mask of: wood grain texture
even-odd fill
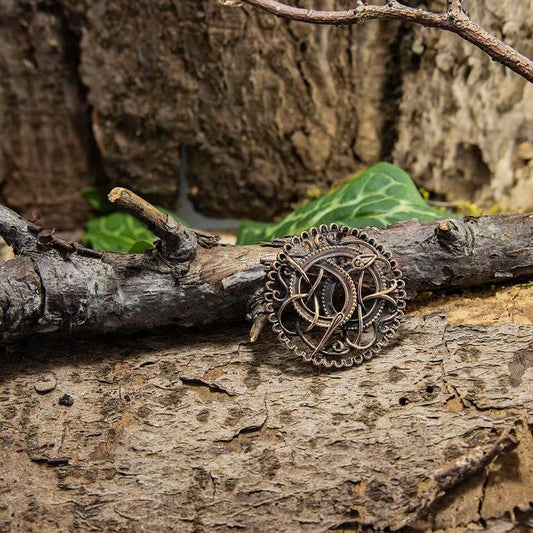
[[[212,329],[206,331],[164,330],[147,335],[99,337],[62,344],[25,342],[6,349],[0,381],[0,491],[0,524],[7,530],[54,530],[157,531],[229,531],[236,528],[252,531],[322,531],[341,526],[355,530],[357,524],[395,529],[407,525],[415,529],[448,528],[499,520],[516,506],[526,506],[533,490],[532,439],[528,426],[533,420],[532,326],[509,323],[497,326],[447,326],[444,313],[407,317],[398,340],[378,358],[361,367],[333,373],[306,366],[279,347],[272,334],[264,335],[256,345],[248,344],[246,329]],[[515,428],[521,446],[434,504],[428,518],[422,515],[430,475],[441,465],[479,446],[490,446],[504,429]],[[70,407],[58,403],[66,393],[75,399]],[[39,394],[44,384],[53,383],[49,393]]]

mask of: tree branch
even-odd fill
[[[181,262],[186,262],[194,257],[198,245],[206,247],[216,244],[218,237],[198,233],[185,227],[171,216],[163,213],[133,192],[121,187],[116,187],[108,195],[109,200],[145,224],[149,230],[162,240],[158,245],[165,259]]]
[[[0,205],[0,233],[14,246],[18,256],[0,266],[0,341],[43,332],[94,332],[142,329],[172,324],[186,326],[224,321],[241,321],[248,314],[253,323],[251,338],[255,341],[265,323],[262,296],[266,265],[274,260],[285,240],[280,239],[263,246],[217,246],[213,239],[180,226],[176,232],[185,232],[200,244],[190,256],[189,241],[184,240],[186,253],[174,248],[172,257],[161,252],[153,254],[125,254],[95,251],[54,237],[52,233],[24,220],[6,207]],[[479,218],[447,219],[421,224],[415,220],[393,225],[385,229],[367,228],[366,233],[392,252],[403,272],[408,300],[425,291],[440,291],[533,278],[533,261],[532,240],[533,214],[522,214]],[[168,221],[143,200],[126,190],[121,190],[118,203],[150,224],[166,240]],[[174,239],[173,230],[168,230],[168,243]]]
[[[477,447],[471,450],[466,454],[440,467],[431,474],[430,478],[434,480],[438,489],[436,493],[446,491],[464,480],[481,471],[498,457],[503,454],[509,453],[517,447],[519,443],[514,430],[507,430],[493,443],[487,447]]]
[[[437,28],[455,33],[484,51],[494,60],[504,65],[533,84],[533,61],[485,30],[469,18],[463,10],[461,0],[448,0],[446,13],[436,13],[406,6],[395,0],[388,1],[386,5],[370,5],[359,3],[354,9],[339,11],[324,11],[294,7],[275,0],[241,0],[246,4],[256,7],[280,17],[307,23],[331,25],[347,25],[361,23],[378,19],[392,19]]]
[[[29,222],[16,213],[0,205],[0,234],[9,246],[13,248],[15,254],[23,255],[27,252],[35,250],[37,242],[36,237],[29,231]]]
[[[419,485],[424,488],[419,495],[420,505],[419,513],[425,511],[452,488],[470,478],[484,469],[496,459],[502,455],[512,452],[520,443],[513,428],[505,430],[496,441],[488,445],[475,447],[466,453],[443,465],[438,468],[428,476],[428,482]]]

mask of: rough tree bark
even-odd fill
[[[145,255],[97,252],[56,238],[53,233],[25,220],[7,208],[0,206],[0,233],[13,248],[18,257],[0,267],[0,335],[4,340],[41,332],[96,332],[169,325],[199,325],[224,320],[241,320],[249,311],[256,321],[263,312],[260,304],[250,308],[264,285],[265,265],[274,260],[283,240],[262,246],[218,246],[216,239],[185,228],[128,190],[117,187],[109,194],[110,199],[144,222],[161,240],[157,251]],[[409,299],[424,291],[442,290],[509,281],[527,280],[533,278],[533,214],[443,220],[422,224],[415,220],[394,225],[384,229],[367,228],[366,232],[393,253],[402,270]]]
[[[6,530],[200,531],[326,531],[339,526],[355,532],[358,524],[395,529],[407,525],[420,531],[487,526],[490,531],[526,531],[528,506],[533,490],[533,439],[527,424],[533,424],[533,322],[495,325],[453,324],[442,314],[421,314],[406,317],[398,343],[367,365],[336,373],[320,371],[288,356],[270,333],[252,345],[246,342],[247,329],[192,331],[178,328],[141,336],[109,336],[57,344],[48,341],[10,346],[2,357],[0,381],[0,525]],[[502,431],[514,429],[520,444],[513,452],[513,438],[505,440],[509,449],[489,467],[484,467]],[[431,513],[424,519],[424,510],[446,490],[446,496],[429,507]],[[472,310],[478,310],[483,301],[477,299]],[[454,490],[448,485],[463,480]]]
[[[394,162],[404,168],[408,168],[418,183],[444,197],[470,199],[486,205],[495,202],[505,208],[532,209],[533,196],[533,86],[498,68],[491,68],[490,63],[481,53],[473,52],[470,45],[452,35],[434,30],[428,31],[416,28],[410,38],[411,68],[405,70],[402,79],[402,94],[397,125],[398,138],[393,149]],[[484,2],[468,2],[468,9],[472,18],[533,58],[533,42],[529,34],[533,21],[533,2],[503,2],[488,0]],[[485,102],[479,106],[472,102]]]
[[[90,216],[90,209],[80,195],[81,187],[98,184],[99,175],[99,157],[93,137],[85,87],[81,83],[78,71],[80,50],[78,36],[67,24],[61,4],[45,5],[41,2],[25,1],[20,2],[0,1],[0,168],[0,199],[28,216],[36,207],[46,223],[68,229],[77,227]]]
[[[139,2],[92,0],[83,1],[0,2],[4,16],[0,28],[1,49],[11,52],[2,58],[1,70],[10,74],[0,79],[0,113],[3,129],[0,162],[1,200],[29,217],[34,206],[43,212],[43,224],[66,227],[49,207],[49,191],[74,198],[82,185],[92,185],[105,174],[107,183],[127,186],[169,207],[176,202],[179,173],[187,170],[194,204],[205,213],[267,219],[288,209],[290,204],[378,160],[389,159],[406,169],[421,185],[449,199],[458,198],[528,210],[533,209],[533,130],[532,86],[495,63],[471,45],[446,32],[388,22],[372,22],[356,27],[328,28],[283,21],[252,9],[226,8],[214,0]],[[533,1],[470,0],[467,5],[471,18],[531,58]],[[324,9],[353,8],[353,0],[302,0],[298,5]],[[72,126],[82,116],[83,131],[93,134],[94,152],[88,153],[89,142],[74,146]],[[83,212],[73,201],[64,201],[71,211],[65,219],[78,220]],[[31,69],[24,60],[33,43],[39,59]],[[43,21],[67,33],[44,32],[39,24]],[[97,165],[101,156],[103,172],[86,171],[87,161]],[[80,102],[73,100],[72,84],[82,87]],[[442,9],[443,2],[426,2],[431,9]],[[70,160],[76,172],[61,172]],[[40,89],[49,88],[54,96],[43,97]],[[55,59],[54,69],[42,57]],[[31,150],[39,144],[39,158]],[[22,145],[15,141],[23,136],[27,141]],[[79,47],[79,55],[68,52]]]

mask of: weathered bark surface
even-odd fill
[[[414,306],[393,343],[367,365],[340,372],[329,372],[307,365],[281,348],[273,334],[265,331],[257,344],[247,343],[248,331],[240,325],[202,329],[160,329],[144,335],[105,335],[105,330],[174,324],[189,325],[243,317],[251,295],[262,285],[265,270],[260,260],[272,260],[280,246],[217,246],[212,239],[176,225],[144,201],[121,189],[109,196],[150,223],[162,240],[157,257],[102,253],[63,241],[2,207],[0,232],[18,256],[0,267],[3,339],[44,331],[99,333],[98,337],[71,337],[67,343],[46,336],[37,344],[35,338],[2,345],[0,387],[0,527],[6,530],[77,530],[138,531],[140,523],[147,531],[228,531],[238,527],[253,531],[314,531],[342,527],[436,529],[459,525],[488,524],[517,530],[531,521],[530,496],[533,489],[533,373],[533,341],[532,288],[506,290],[505,315],[480,324],[473,311],[453,309],[449,321],[439,307],[450,307],[449,302],[434,301],[435,309]],[[459,287],[503,279],[532,278],[531,215],[511,215],[419,224],[416,220],[372,232],[401,261],[410,297],[429,288]],[[184,244],[182,251],[171,246],[177,239]],[[490,298],[484,307],[496,307]]]
[[[399,340],[371,363],[342,372],[325,372],[301,363],[281,349],[272,335],[265,335],[256,345],[248,345],[246,329],[210,331],[168,330],[141,336],[112,336],[57,345],[27,343],[10,347],[2,359],[0,383],[0,524],[6,531],[98,530],[118,531],[228,531],[233,527],[254,531],[324,531],[336,526],[354,527],[358,524],[395,528],[408,524],[418,529],[507,524],[514,508],[527,506],[533,491],[533,440],[528,424],[533,423],[533,326],[516,323],[489,325],[448,325],[443,314],[419,311],[405,320]],[[432,508],[428,517],[418,517],[435,485],[428,478],[438,467],[477,446],[490,446],[505,428],[514,428],[520,441],[518,448],[454,489]],[[74,397],[71,407],[59,403],[66,393]]]
[[[79,40],[68,28],[61,4],[40,2],[33,0],[12,2],[3,0],[0,5],[0,202],[7,203],[28,217],[34,209],[38,210],[46,224],[67,229],[78,226],[89,216],[88,204],[80,197],[80,188],[98,183],[98,157],[95,151],[87,105],[85,90],[81,84],[77,70],[79,59]]]
[[[530,209],[533,204],[533,85],[519,78],[504,68],[496,66],[485,54],[451,34],[414,27],[410,40],[411,68],[403,71],[402,83],[403,93],[400,103],[397,126],[398,140],[393,150],[395,163],[409,170],[416,181],[428,189],[448,197],[475,201],[486,205],[495,202],[506,208]],[[526,0],[522,2],[491,0],[473,0],[464,3],[471,17],[484,27],[528,56],[533,57],[533,40],[530,35],[533,24],[533,0]]]
[[[284,211],[318,185],[321,189],[380,158],[390,158],[410,172],[420,184],[451,199],[461,198],[525,209],[533,208],[533,87],[452,34],[384,22],[342,28],[318,27],[283,21],[252,9],[223,7],[215,0],[190,0],[151,2],[56,0],[52,2],[1,2],[2,72],[0,106],[2,125],[0,176],[3,201],[28,215],[34,206],[42,210],[44,225],[58,225],[59,218],[76,222],[87,215],[77,191],[99,178],[93,167],[102,158],[108,184],[125,185],[165,205],[174,207],[181,168],[186,163],[193,201],[203,213],[265,219]],[[527,55],[533,55],[531,34],[533,2],[471,0],[466,6],[474,19]],[[352,0],[304,0],[294,3],[327,9],[352,7]],[[86,107],[92,107],[90,125]],[[87,139],[90,127],[95,139]]]
[[[382,145],[380,138],[384,118],[380,111],[388,52],[396,37],[396,27],[370,26],[357,29],[323,28],[289,24],[254,10],[230,9],[210,0],[162,1],[155,9],[152,2],[88,2],[87,25],[82,44],[82,73],[94,111],[93,126],[111,180],[144,193],[175,194],[180,166],[179,145],[183,145],[194,204],[202,211],[213,215],[269,218],[285,209],[293,200],[304,197],[311,185],[330,183],[379,158]],[[350,5],[350,1],[320,0],[321,6]]]
[[[172,324],[186,326],[233,320],[243,321],[252,297],[264,289],[265,264],[273,261],[280,250],[280,242],[263,246],[228,246],[198,247],[194,256],[181,263],[167,256],[105,253],[86,250],[50,249],[49,233],[45,231],[34,235],[25,221],[6,208],[0,207],[0,232],[20,256],[0,266],[0,339],[5,340],[45,332],[99,332],[126,329],[132,330]],[[392,252],[402,270],[408,298],[427,291],[439,291],[511,281],[528,280],[533,277],[533,214],[476,218],[420,224],[415,220],[397,224],[384,229],[366,228],[366,233]]]

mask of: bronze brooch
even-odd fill
[[[308,362],[327,367],[348,367],[370,359],[387,344],[399,326],[405,307],[405,291],[400,269],[390,253],[381,245],[361,231],[342,225],[333,224],[311,229],[291,238],[268,269],[265,291],[266,308],[274,331],[287,347]]]

